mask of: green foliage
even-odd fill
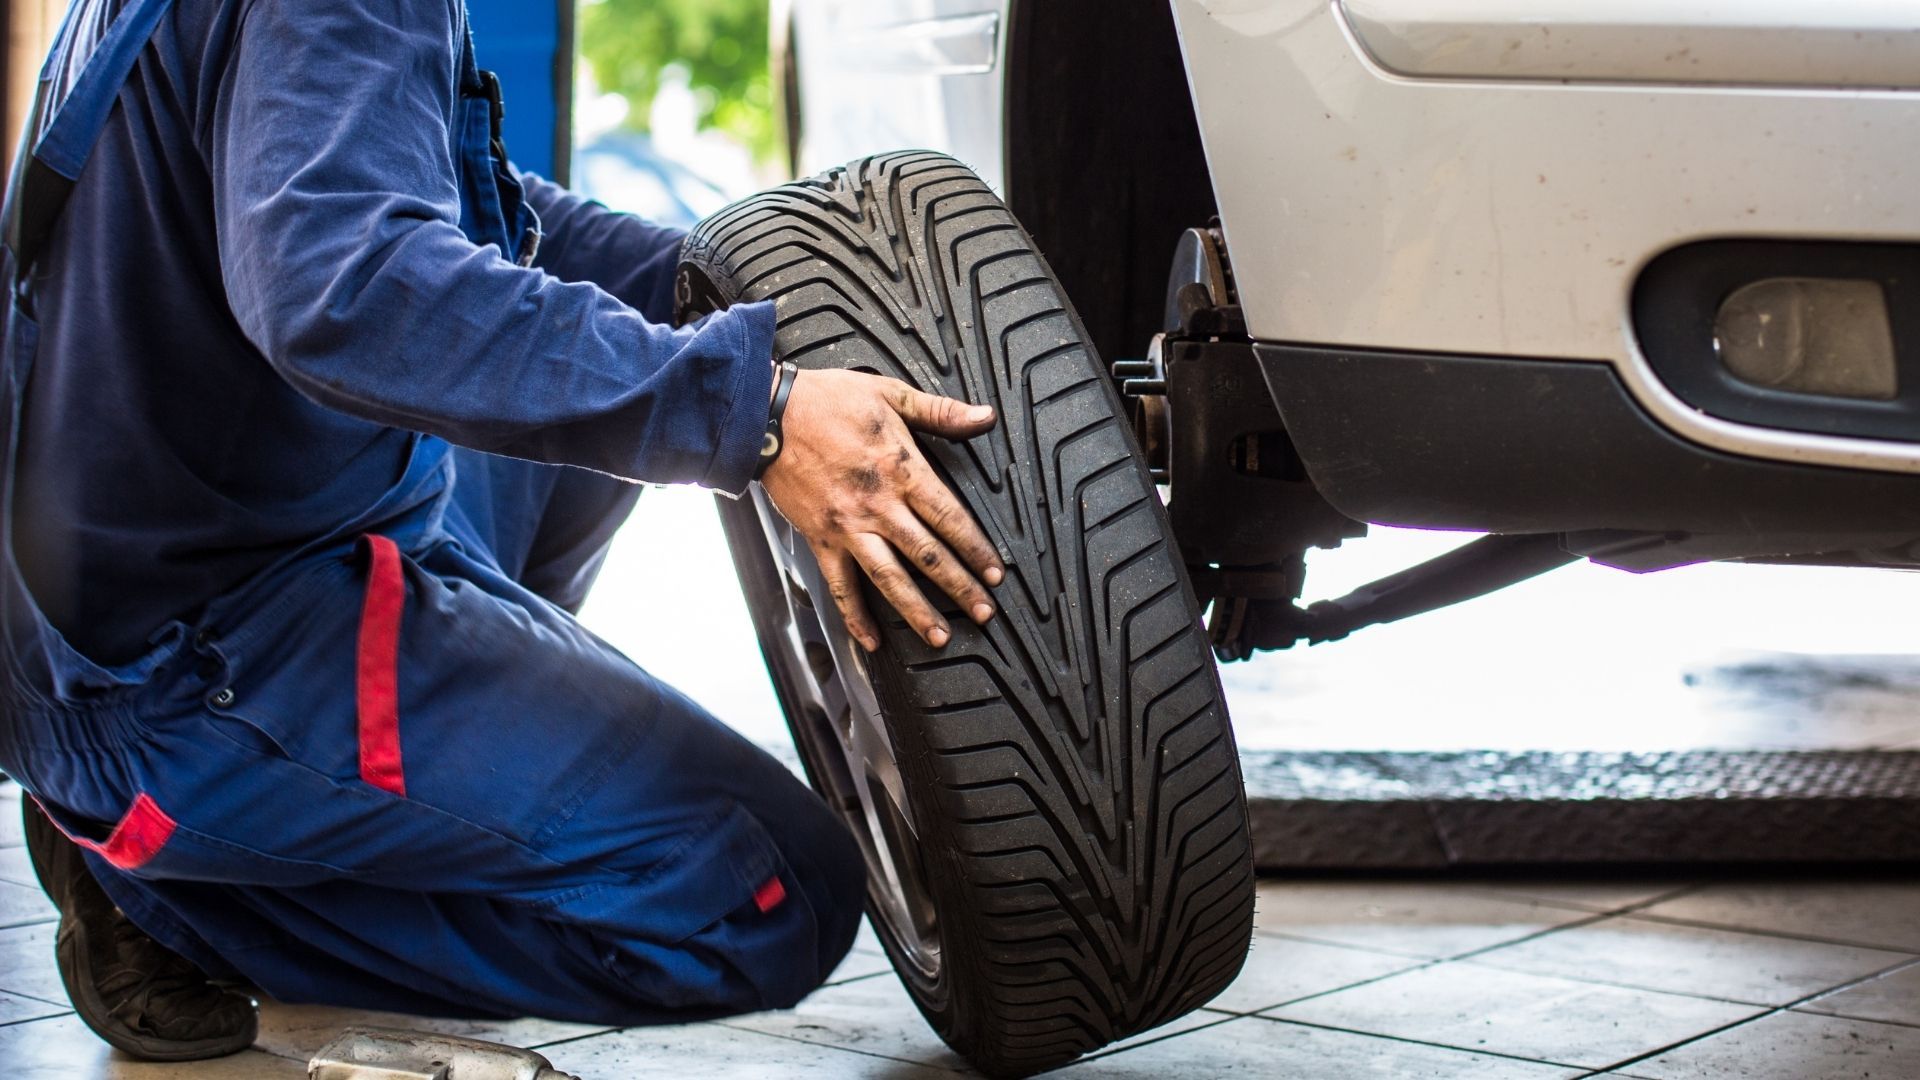
[[[627,125],[644,132],[663,69],[674,62],[686,67],[698,104],[700,124],[724,130],[744,142],[760,160],[771,160],[778,150],[768,63],[768,0],[585,0],[579,11],[580,56],[603,91],[620,94],[630,102]]]

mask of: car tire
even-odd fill
[[[937,153],[877,156],[749,198],[704,221],[687,240],[678,287],[684,316],[750,300],[776,303],[776,354],[805,368],[846,367],[897,377],[928,391],[996,405],[1000,421],[990,433],[962,443],[922,438],[921,450],[985,527],[1008,567],[992,622],[976,627],[923,578],[921,588],[949,614],[954,637],[945,649],[928,648],[869,587],[867,603],[883,625],[883,648],[869,658],[848,639],[806,547],[756,486],[746,498],[721,501],[723,521],[773,680],[812,783],[846,817],[868,856],[869,915],[916,1005],[947,1044],[989,1074],[1025,1076],[1198,1008],[1237,976],[1250,941],[1254,893],[1248,818],[1235,741],[1198,609],[1162,505],[1112,386],[1058,282],[1007,208],[969,169]]]

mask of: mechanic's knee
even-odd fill
[[[724,916],[674,943],[625,940],[614,947],[609,965],[622,986],[620,995],[583,1020],[628,1025],[706,1018],[792,1007],[824,983],[849,951],[863,913],[864,875],[857,848],[849,839],[843,849],[837,844],[806,850],[785,849],[786,865]]]

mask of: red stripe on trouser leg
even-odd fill
[[[753,894],[753,902],[761,913],[768,913],[786,899],[786,891],[780,879],[776,876],[763,883]]]
[[[116,825],[104,843],[73,835],[51,815],[46,815],[60,831],[84,849],[97,853],[112,865],[123,870],[137,869],[152,859],[168,842],[176,828],[176,822],[161,809],[151,797],[144,792],[137,795],[128,811]]]
[[[398,665],[399,635],[405,595],[405,585],[397,546],[388,538],[368,534],[369,572],[358,638],[356,684],[360,773],[365,782],[399,795],[405,795],[398,716]]]

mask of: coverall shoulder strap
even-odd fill
[[[457,74],[460,93],[465,97],[482,91],[482,83],[476,57],[472,33],[470,13],[464,4],[460,8],[459,38],[462,45]]]
[[[51,229],[105,126],[122,86],[174,0],[127,0],[110,21],[105,17],[112,0],[74,0],[38,81],[35,98],[7,188],[4,240],[14,255],[17,270],[30,265]]]

